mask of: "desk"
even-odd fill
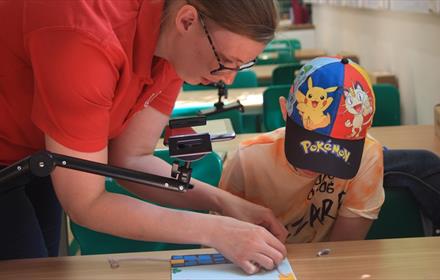
[[[416,238],[320,243],[296,244],[288,245],[288,258],[299,280],[315,279],[438,279],[440,272],[440,266],[437,262],[440,258],[440,237],[425,237],[423,238]],[[61,280],[72,279],[148,279],[161,280],[170,279],[170,272],[168,263],[148,262],[144,261],[134,262],[122,262],[120,267],[116,269],[111,269],[107,261],[107,255],[97,255],[93,256],[81,256],[22,260],[0,261],[0,279],[57,279]],[[150,252],[113,255],[111,257],[124,256],[130,256],[169,257],[174,254],[187,254],[213,252],[212,248],[198,250]],[[331,251],[329,255],[320,257],[316,256],[317,251],[328,247]]]
[[[401,126],[374,127],[369,130],[369,133],[386,147],[394,149],[424,149],[432,151],[440,156],[440,138],[435,135],[434,129],[434,125],[403,125]],[[239,143],[245,140],[260,135],[257,133],[252,133],[250,134],[238,134],[236,138],[230,141],[213,143],[213,149],[220,153],[226,153],[237,148]],[[163,145],[159,144],[157,148],[163,148]]]
[[[272,77],[272,73],[275,68],[282,64],[269,64],[267,65],[256,65],[251,68],[251,70],[255,71],[258,81],[261,82],[269,84],[271,84]]]
[[[386,147],[394,149],[425,149],[433,152],[440,156],[440,138],[435,135],[434,126],[432,125],[403,125],[401,126],[373,127],[368,131],[372,136],[380,141]]]
[[[246,88],[228,89],[228,99],[224,100],[224,104],[235,102],[238,98],[245,107],[246,111],[261,113],[262,109],[263,99],[263,93],[266,87],[258,87],[256,88]],[[180,93],[176,102],[175,108],[190,107],[207,106],[212,105],[218,101],[218,92],[216,88],[211,90],[187,91]]]
[[[298,49],[300,50],[295,50],[295,58],[298,60],[309,60],[322,56],[326,56],[327,54],[324,50],[318,49]]]

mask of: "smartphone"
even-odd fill
[[[168,125],[165,130],[164,141],[164,145],[168,145],[168,138],[172,136],[198,134],[209,133],[211,142],[225,141],[234,139],[236,135],[231,123],[230,119],[219,119],[215,120],[208,120],[205,125],[189,127],[173,128],[172,130]]]

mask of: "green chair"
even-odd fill
[[[236,75],[233,84],[226,86],[230,89],[231,88],[239,88],[258,87],[258,83],[257,76],[254,70],[249,69],[247,70],[239,71]],[[197,85],[192,85],[185,83],[184,83],[182,88],[184,92],[187,91],[208,90],[212,90],[216,88],[211,86]]]
[[[301,49],[302,47],[300,41],[297,39],[285,39],[289,42],[291,49],[296,50]]]
[[[256,72],[250,69],[246,69],[248,70],[238,71],[233,83],[232,84],[227,87],[229,88],[241,88],[258,87],[258,81],[257,77]]]
[[[272,74],[272,85],[291,85],[293,82],[295,78],[295,74],[303,65],[299,63],[292,63],[294,64],[289,64],[277,66],[273,71]]]
[[[400,95],[398,89],[394,86],[390,84],[373,84],[373,91],[375,92],[376,106],[376,110],[375,114],[373,118],[373,126],[388,126],[399,125],[401,124],[400,107]]]
[[[287,50],[291,50],[290,44],[285,40],[272,40],[265,48],[263,51],[264,52],[270,52]]]
[[[372,226],[369,231],[366,239],[404,238],[405,237],[420,237],[425,236],[421,214],[417,203],[413,195],[407,188],[385,187],[385,200],[383,205],[379,214],[379,218],[373,222]]]
[[[103,254],[129,252],[147,251],[170,250],[187,249],[200,248],[200,245],[162,243],[156,242],[148,242],[126,239],[94,231],[78,225],[70,220],[70,227],[75,241],[79,245],[82,255],[97,254]],[[222,162],[220,156],[214,152],[207,155],[203,158],[192,163],[192,177],[196,178],[212,185],[216,187],[220,179],[222,168]],[[128,192],[111,179],[106,181],[106,189],[110,192],[119,193],[135,197],[134,195]],[[155,155],[171,163],[174,159],[170,158],[168,154],[168,150],[156,150]],[[160,226],[160,220],[158,220],[158,226]],[[166,195],[166,189],[163,194]],[[74,254],[74,252],[69,253]]]
[[[258,56],[257,61],[257,65],[275,64],[294,63],[298,63],[298,61],[295,57],[295,51],[301,49],[301,44],[299,40],[295,39],[274,39],[267,45],[263,51],[263,53]]]
[[[196,91],[207,90],[211,90],[215,89],[214,87],[202,85],[192,85],[185,82],[182,87],[183,92],[188,91]]]
[[[276,51],[289,49],[291,51],[301,49],[301,44],[299,40],[295,39],[274,39],[265,47],[264,52],[267,52]]]
[[[279,104],[279,97],[281,96],[288,97],[289,92],[291,85],[275,85],[273,86],[269,86],[263,93],[263,120],[264,126],[266,131],[271,131],[281,127],[285,126],[285,123],[282,117]]]

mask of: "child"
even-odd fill
[[[384,201],[383,178],[383,159],[382,146],[374,139],[367,135],[367,130],[371,125],[375,108],[375,100],[371,85],[366,73],[360,66],[345,58],[323,57],[312,60],[302,68],[291,89],[286,106],[286,98],[280,97],[280,104],[283,116],[287,121],[285,127],[241,143],[239,149],[227,159],[220,184],[221,188],[248,200],[271,208],[289,231],[287,243],[364,239],[373,221],[377,216]]]

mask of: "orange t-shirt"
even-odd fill
[[[0,152],[0,164],[9,164],[44,147],[44,133],[69,148],[84,152],[93,152],[104,148],[110,139],[120,134],[132,115],[146,106],[150,106],[165,114],[170,114],[182,83],[172,66],[165,60],[154,56],[157,41],[160,29],[163,1],[145,1],[137,0],[109,1],[105,0],[79,1],[14,0],[0,3],[0,17],[2,21],[0,28]]]
[[[289,231],[287,242],[292,243],[325,241],[335,221],[337,216],[350,217],[363,217],[369,219],[376,219],[384,201],[383,178],[383,157],[382,146],[375,140],[367,135],[360,167],[356,176],[352,179],[346,180],[322,174],[315,176],[311,176],[293,168],[286,159],[284,152],[284,142],[285,132],[284,127],[241,143],[239,149],[233,154],[228,154],[219,187],[248,200],[272,209],[274,213],[283,223]]]

